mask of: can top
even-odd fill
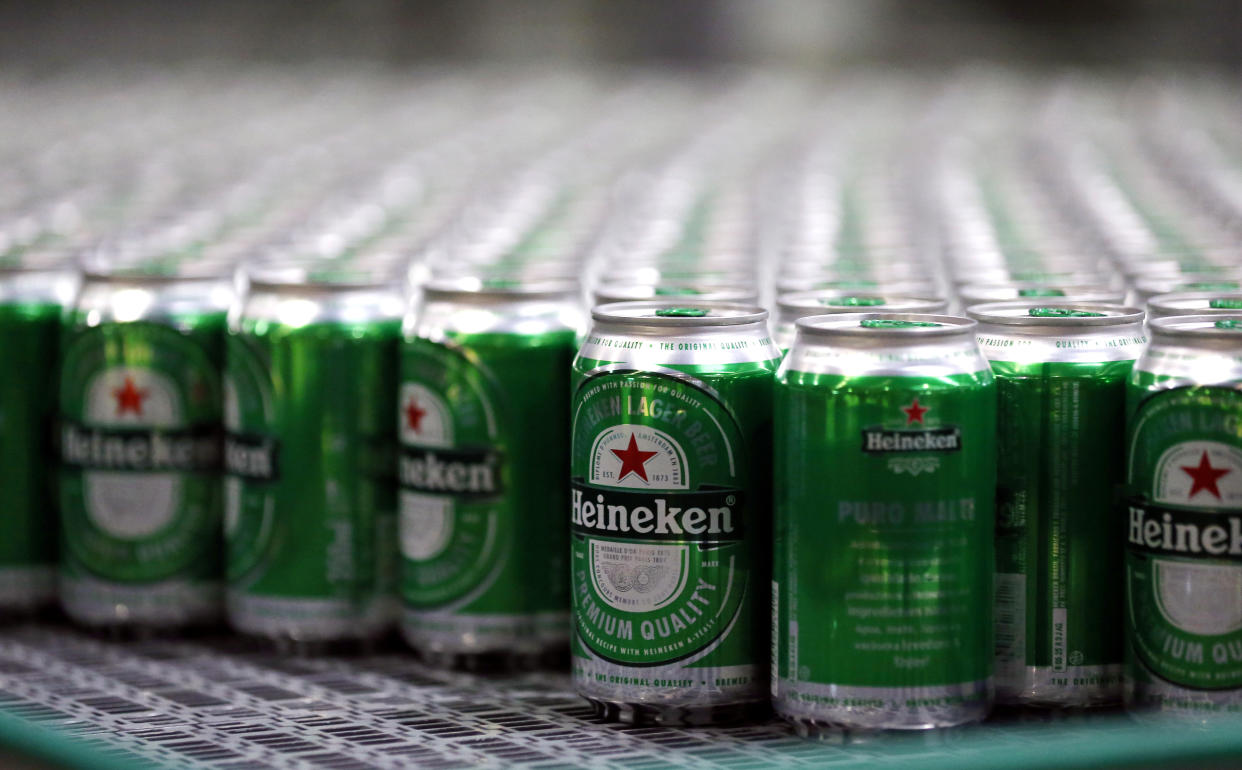
[[[706,282],[658,282],[656,283],[628,283],[616,285],[603,285],[595,289],[593,293],[599,304],[628,301],[671,298],[687,298],[683,301],[696,302],[728,302],[751,304],[758,302],[758,293],[756,289],[734,284]]]
[[[947,303],[943,299],[895,293],[861,290],[822,289],[784,294],[777,297],[777,303],[782,315],[789,316],[868,312],[929,312],[934,313],[944,310]]]
[[[1152,319],[1149,327],[1153,337],[1179,339],[1193,339],[1225,343],[1230,347],[1242,347],[1242,310],[1236,314],[1223,316],[1219,315],[1192,315],[1170,316]]]
[[[77,268],[74,251],[63,248],[40,248],[23,249],[3,254],[0,258],[0,274],[43,272],[67,270]]]
[[[1192,311],[1201,311],[1195,314],[1210,314],[1215,315],[1232,312],[1242,312],[1242,291],[1227,292],[1207,291],[1180,292],[1158,295],[1148,301],[1149,312],[1154,316],[1188,314]]]
[[[580,287],[578,281],[567,278],[535,278],[468,276],[449,278],[433,278],[423,285],[424,296],[431,299],[469,298],[475,301],[508,302],[525,299],[555,298],[576,295]]]
[[[1099,283],[1071,283],[1036,281],[1010,281],[995,283],[974,283],[962,285],[958,289],[958,294],[964,303],[975,304],[979,303],[1044,298],[1067,298],[1046,300],[1054,303],[1063,301],[1078,302],[1103,302],[1108,303],[1121,301],[1124,295],[1123,291],[1110,289]]]
[[[966,316],[982,323],[1005,326],[1099,327],[1141,323],[1144,317],[1143,311],[1137,308],[1108,303],[1070,302],[1053,303],[1044,298],[980,304],[966,308]]]
[[[328,260],[291,260],[285,261],[262,262],[246,266],[245,271],[252,289],[280,290],[284,289],[317,290],[383,288],[395,285],[395,279],[389,270],[377,269],[373,266],[355,265]]]
[[[977,325],[975,321],[955,316],[917,313],[876,313],[868,312],[811,316],[798,319],[795,324],[800,333],[820,338],[847,338],[853,340],[872,338],[884,338],[890,341],[913,343],[922,339],[947,337],[972,334]]]
[[[724,302],[701,302],[689,303],[684,298],[661,301],[642,301],[611,303],[597,306],[592,311],[592,318],[597,321],[626,325],[674,328],[724,326],[758,323],[767,319],[768,313],[763,308],[753,305]]]

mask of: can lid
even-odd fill
[[[1148,301],[1149,312],[1154,316],[1205,314],[1215,315],[1242,310],[1242,291],[1226,292],[1203,291],[1201,292],[1180,292],[1157,295]]]
[[[966,309],[967,316],[982,323],[1007,326],[1053,326],[1060,327],[1111,326],[1141,323],[1144,317],[1143,311],[1137,308],[1108,303],[1066,302],[1053,304],[1044,299],[1030,299],[1013,301],[989,303],[974,305]]]
[[[395,277],[389,271],[332,260],[289,260],[283,261],[261,262],[245,266],[244,270],[252,288],[271,289],[295,289],[300,288],[321,290],[361,288],[384,288],[396,285]]]
[[[732,302],[744,304],[754,304],[758,302],[758,294],[755,289],[737,285],[706,282],[678,283],[637,283],[614,285],[603,285],[595,289],[593,293],[597,304],[642,300],[682,297],[694,302],[710,301],[715,302]]]
[[[883,312],[897,312],[936,313],[943,312],[947,305],[946,301],[932,297],[883,292],[842,290],[838,289],[823,289],[789,293],[778,297],[776,304],[785,318],[833,313],[864,312],[869,308],[881,308]]]
[[[767,310],[755,305],[725,302],[696,302],[691,304],[682,299],[624,302],[600,305],[592,310],[592,318],[597,321],[627,325],[674,328],[740,325],[763,322],[768,316]]]
[[[516,299],[555,298],[577,295],[581,287],[576,280],[568,278],[523,278],[515,276],[461,276],[452,278],[433,278],[423,285],[424,296],[429,298],[446,299],[455,297],[486,301],[512,301]]]
[[[958,287],[958,294],[964,305],[1042,298],[1063,298],[1067,302],[1115,303],[1123,301],[1125,292],[1108,288],[1100,283],[1071,283],[1036,281],[1010,281],[991,283],[970,283]]]
[[[45,272],[77,269],[76,253],[70,249],[58,247],[31,247],[5,253],[0,258],[0,274]]]
[[[1242,348],[1242,312],[1235,315],[1193,315],[1169,316],[1151,319],[1149,329],[1154,337],[1178,339],[1194,339],[1226,343],[1231,348],[1237,347]]]
[[[937,338],[971,334],[977,325],[975,321],[954,316],[919,313],[846,313],[841,314],[810,316],[798,319],[795,324],[800,333],[820,338],[835,337],[857,339],[871,337],[891,337],[908,344],[926,338]]]

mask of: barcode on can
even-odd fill
[[[994,614],[995,626],[995,661],[997,677],[1003,680],[1006,673],[1020,675],[1026,659],[1025,575],[1014,573],[997,573],[995,578]]]

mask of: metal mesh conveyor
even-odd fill
[[[426,669],[402,651],[357,658],[295,658],[257,649],[233,638],[131,643],[108,642],[59,626],[25,625],[0,631],[0,733],[0,742],[16,752],[78,767],[133,767],[144,762],[161,766],[229,768],[511,767],[744,768],[767,766],[853,766],[991,767],[997,764],[1058,767],[1113,765],[1205,764],[1242,756],[1242,731],[1232,724],[1196,730],[1138,725],[1115,715],[1024,724],[1012,718],[930,736],[907,738],[886,736],[839,745],[803,741],[778,722],[722,729],[639,728],[601,724],[571,691],[566,675],[539,673],[510,677],[460,675]]]

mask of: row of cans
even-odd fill
[[[596,306],[586,335],[577,284],[565,280],[439,279],[426,284],[411,312],[393,283],[354,269],[272,264],[250,270],[242,300],[229,276],[157,276],[143,270],[90,272],[63,314],[66,271],[12,272],[5,339],[14,359],[6,401],[27,421],[6,432],[9,547],[5,608],[30,609],[58,598],[68,616],[88,626],[174,629],[217,622],[300,649],[376,639],[395,622],[427,660],[463,667],[539,665],[571,647],[578,690],[614,719],[705,723],[759,714],[769,706],[808,729],[942,726],[981,719],[993,702],[1075,707],[1116,703],[1124,687],[1130,705],[1205,713],[1237,708],[1237,550],[1242,454],[1236,435],[1240,318],[1234,309],[1144,321],[1137,308],[1052,298],[971,306],[965,319],[916,307],[893,313],[885,297],[833,297],[797,321],[786,353],[776,346],[761,308],[729,302],[639,301]],[[44,458],[50,441],[60,454],[55,479]],[[51,378],[32,386],[31,370]]]

